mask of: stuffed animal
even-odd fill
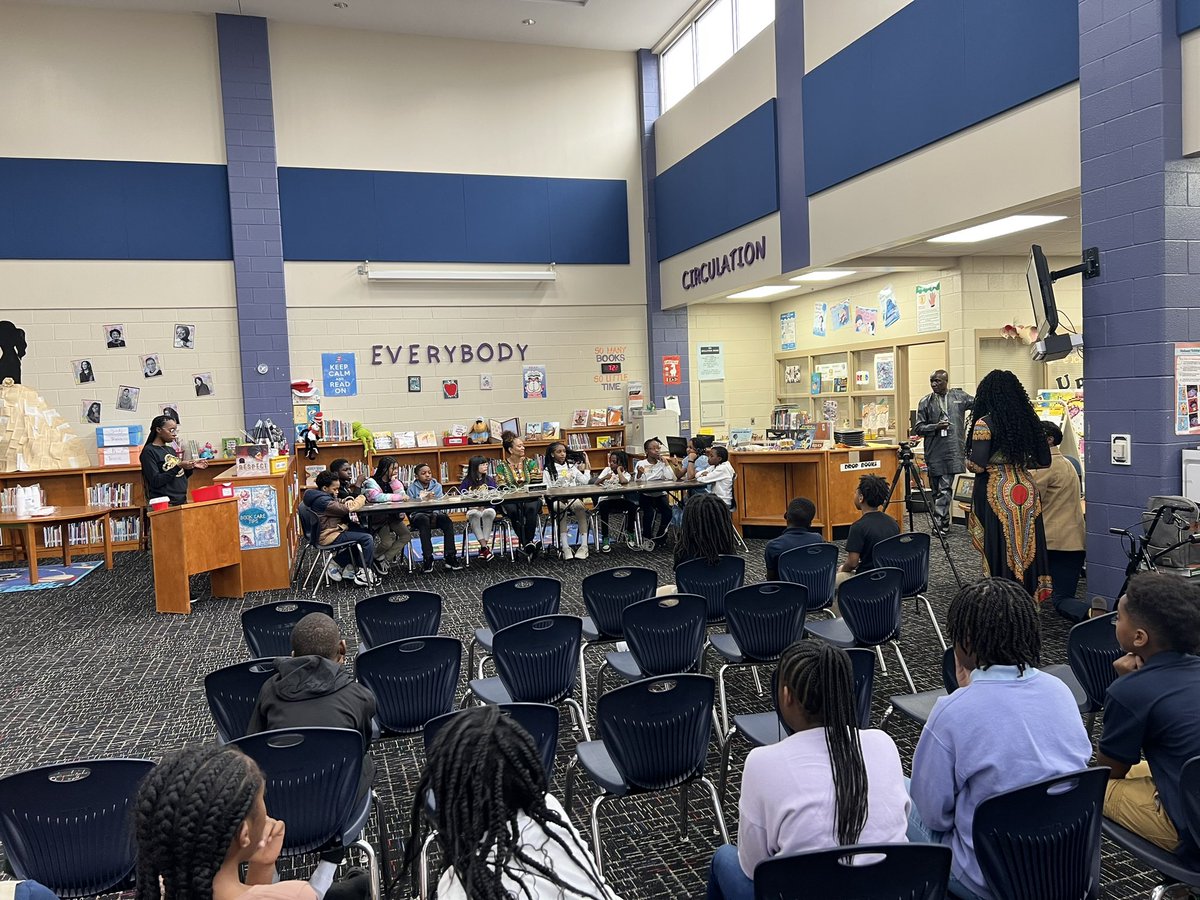
[[[318,411],[315,415],[314,419],[304,432],[305,454],[306,459],[312,460],[316,458],[318,453],[317,446],[323,435],[323,414]]]
[[[216,458],[216,452],[210,441],[204,445],[199,454],[200,459],[208,460]]]
[[[375,443],[373,434],[362,422],[352,422],[352,434],[355,439],[362,441],[365,453],[369,454],[375,452]]]
[[[483,419],[476,419],[468,434],[469,441],[474,444],[484,444],[488,442],[489,438],[489,433],[488,428]]]

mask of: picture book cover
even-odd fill
[[[534,421],[530,421],[526,423],[525,434],[526,437],[538,438],[542,436],[542,423]]]
[[[607,411],[604,409],[591,409],[589,417],[589,427],[602,427],[606,425],[607,419]]]
[[[618,426],[623,424],[623,408],[619,406],[609,406],[607,409],[607,425],[612,426]]]
[[[575,409],[572,415],[572,427],[588,427],[589,415],[589,409]]]
[[[848,379],[844,377],[835,377],[833,381],[833,392],[838,393],[846,392]]]
[[[433,431],[423,431],[416,434],[416,447],[436,447],[438,443],[437,437]]]
[[[811,379],[810,393],[815,396],[822,392],[822,374],[819,372],[812,372]]]
[[[614,446],[612,435],[601,435],[596,437],[596,447],[599,448],[606,449]]]
[[[488,430],[491,442],[500,442],[502,431],[502,424],[501,420],[493,419],[488,419]]]
[[[416,439],[416,433],[413,431],[395,432],[395,446],[399,449],[415,448],[417,446]]]
[[[541,425],[541,434],[543,438],[556,440],[561,438],[561,426],[559,422],[543,422]]]

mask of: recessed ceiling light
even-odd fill
[[[338,1],[333,3],[333,7],[340,9],[345,9],[349,7],[349,3],[344,0],[336,0]]]
[[[522,20],[522,24],[526,26],[532,26],[536,24],[536,20],[531,18],[527,18]]]
[[[796,290],[793,287],[781,285],[765,285],[728,295],[726,299],[758,299],[773,296],[778,294],[790,292]]]
[[[829,281],[856,274],[855,270],[819,270],[789,279],[794,282],[814,282]]]
[[[1013,215],[930,239],[929,243],[971,243],[978,242],[1063,220],[1068,217],[1061,215]]]

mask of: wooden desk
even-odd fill
[[[113,569],[111,533],[108,520],[110,509],[106,507],[82,506],[59,506],[50,515],[18,517],[14,514],[0,514],[0,530],[7,529],[18,530],[22,535],[25,557],[28,563],[30,584],[38,584],[38,550],[36,542],[38,528],[57,525],[61,541],[61,548],[64,565],[70,565],[72,551],[66,525],[77,522],[102,521],[103,548],[106,569]]]
[[[156,604],[157,612],[191,613],[189,575],[211,572],[211,596],[240,598],[244,596],[237,505],[236,497],[150,511]]]

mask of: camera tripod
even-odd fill
[[[922,501],[925,515],[928,519],[931,533],[938,538],[947,562],[958,586],[962,587],[962,579],[957,570],[944,533],[935,522],[932,511],[932,502],[928,490],[922,480],[920,472],[914,461],[914,455],[910,444],[902,442],[898,449],[900,464],[893,475],[887,498],[889,504],[902,474],[909,489],[906,493],[911,492],[911,486],[915,485]],[[914,513],[910,499],[906,496],[905,501],[907,507],[909,531],[914,531]]]

